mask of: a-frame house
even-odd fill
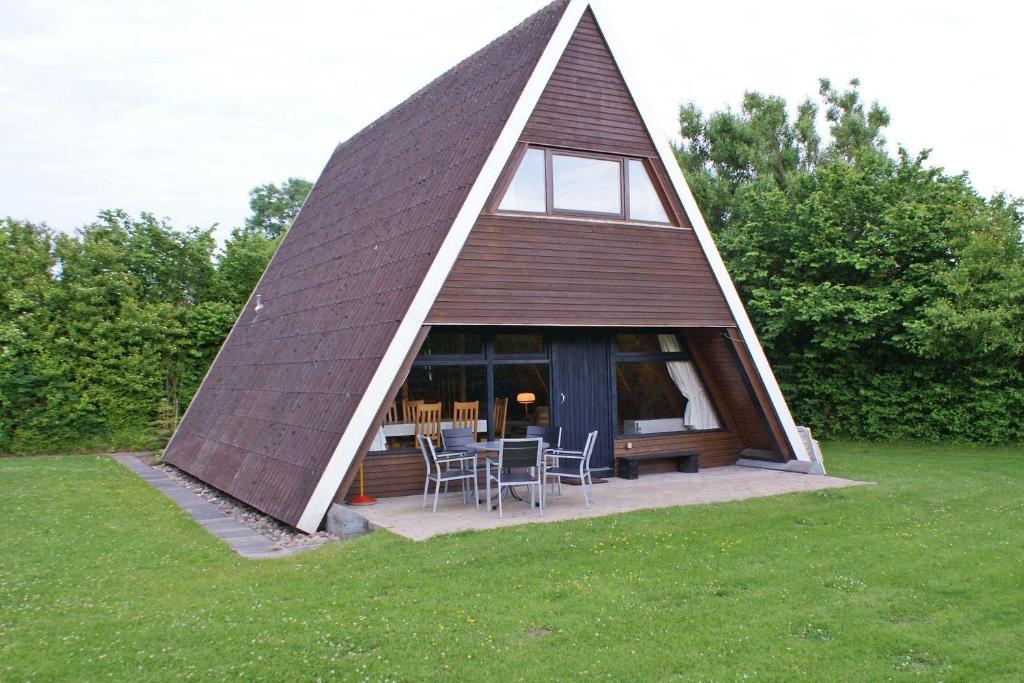
[[[813,449],[793,420],[746,313],[666,140],[656,129],[600,8],[585,0],[557,0],[443,75],[337,148],[219,353],[166,450],[165,460],[256,508],[305,531],[318,529],[331,503],[344,497],[362,464],[369,492],[379,496],[419,493],[423,487],[424,461],[413,448],[418,404],[441,404],[441,422],[451,421],[457,408],[472,414],[481,437],[521,436],[529,425],[559,425],[570,447],[595,428],[600,434],[593,465],[610,469],[621,454],[697,451],[701,468],[732,464],[743,455],[781,463],[814,460]]]

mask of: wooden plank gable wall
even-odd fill
[[[681,227],[661,227],[627,222],[579,218],[498,214],[486,210],[479,218],[427,319],[428,324],[617,325],[695,327],[723,327],[735,325],[731,313],[681,206],[671,192],[665,192],[681,221]],[[650,162],[664,188],[667,177],[637,109],[589,10],[578,26],[522,134],[521,143],[640,157]],[[514,155],[503,178],[513,173],[518,160]],[[495,192],[487,206],[491,207],[501,200]]]
[[[667,174],[593,17],[588,9],[577,28],[523,132],[520,151],[512,157],[487,206],[493,208],[527,144],[637,157],[649,161],[679,221],[680,227],[661,227],[616,221],[544,216],[504,215],[483,211],[425,322],[429,325],[475,324],[484,325],[637,326],[681,328],[726,425],[722,431],[615,440],[616,453],[625,454],[628,441],[633,443],[632,453],[698,450],[701,468],[733,464],[742,448],[776,449],[766,428],[762,407],[756,404],[722,332],[740,336],[728,307],[678,198],[670,190]],[[375,455],[365,461],[366,492],[380,497],[421,493],[426,469],[420,454]],[[672,464],[645,462],[642,471],[658,471]],[[339,490],[338,500],[347,495],[348,485]]]

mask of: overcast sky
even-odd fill
[[[220,237],[247,215],[247,191],[256,185],[297,175],[314,181],[334,147],[427,82],[543,5],[539,0],[457,0],[368,2],[272,2],[197,0],[146,3],[135,0],[0,0],[0,215],[45,222],[67,231],[91,221],[100,209],[146,210],[169,218],[176,226],[220,224]],[[692,99],[706,111],[737,104],[745,88],[784,96],[792,103],[816,92],[818,76],[829,77],[838,85],[857,75],[867,98],[883,102],[893,116],[887,139],[915,150],[933,147],[933,162],[955,172],[967,169],[979,191],[1024,194],[1024,141],[1019,122],[1024,97],[1019,46],[1024,12],[1018,3],[977,1],[743,2],[686,2],[663,0],[606,0],[606,6],[667,136],[674,132],[678,103]]]

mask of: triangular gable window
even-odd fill
[[[672,223],[647,163],[642,160],[616,156],[559,151],[532,147],[527,149],[498,206],[498,211],[598,216],[667,224]]]
[[[635,220],[657,222],[669,222],[663,203],[643,162],[636,160],[628,160],[629,208],[629,218]]]
[[[525,154],[498,209],[508,211],[546,212],[545,164],[545,154],[543,150],[530,148]]]

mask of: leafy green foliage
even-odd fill
[[[45,227],[6,218],[0,224],[0,452],[41,452],[83,449],[153,447],[164,443],[185,409],[282,236],[264,234],[286,229],[304,198],[297,193],[309,184],[292,178],[274,197],[266,185],[252,192],[262,214],[249,220],[266,227],[236,229],[216,260],[212,230],[189,229],[182,232],[146,213],[136,218],[121,211],[103,211],[95,222],[70,235],[55,235]]]
[[[221,299],[233,303],[238,309],[246,302],[283,237],[268,237],[256,231],[235,228],[218,259],[218,269],[216,280],[218,287],[218,295]]]
[[[863,106],[855,82],[842,94],[822,80],[820,91],[830,132],[825,147],[813,124],[819,105],[809,101],[800,105],[795,123],[789,123],[784,100],[748,92],[740,112],[717,112],[706,119],[694,106],[683,106],[680,123],[685,142],[675,151],[707,214],[720,248],[798,420],[817,428],[819,434],[885,440],[1021,442],[1024,436],[1024,259],[1021,202],[1000,195],[987,200],[972,189],[966,176],[949,176],[927,164],[927,152],[913,157],[902,149],[890,157],[881,134],[889,118],[880,105]]]
[[[245,223],[245,230],[273,239],[281,237],[287,231],[312,188],[311,182],[296,178],[289,178],[279,188],[273,183],[262,185],[250,191],[250,208],[252,213]]]

